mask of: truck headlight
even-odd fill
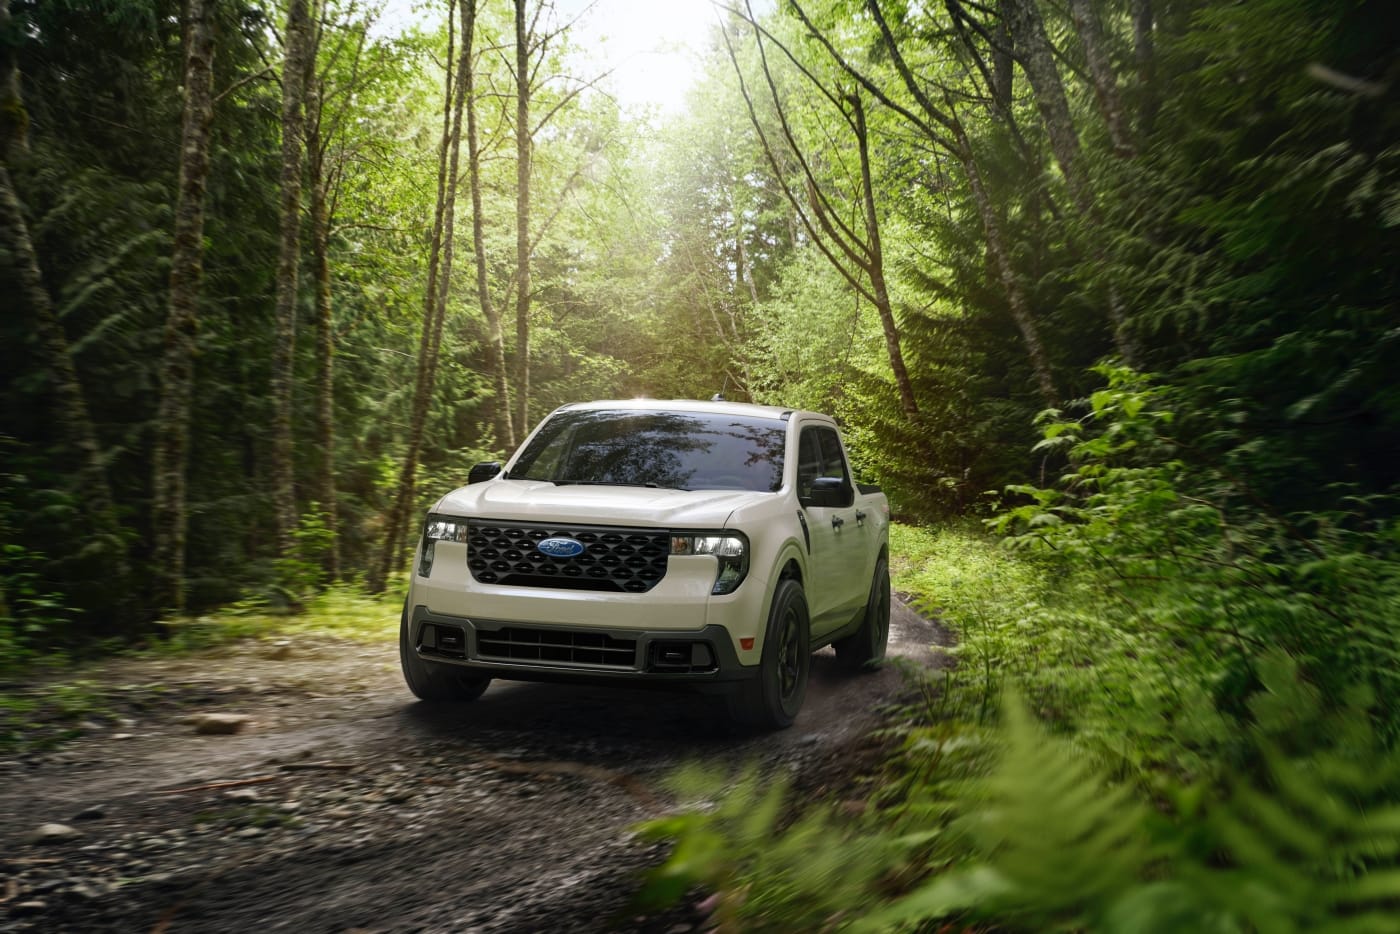
[[[420,576],[427,577],[431,574],[435,553],[435,543],[440,540],[466,543],[468,531],[466,520],[431,514],[429,514],[425,523],[418,572]]]
[[[748,542],[743,535],[733,532],[673,534],[671,538],[671,555],[714,555],[718,561],[718,570],[712,593],[718,595],[731,594],[741,584],[748,571]]]

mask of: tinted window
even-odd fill
[[[786,423],[772,419],[703,413],[621,410],[578,410],[561,412],[551,417],[522,453],[509,475],[513,479],[549,480],[558,483],[582,483],[662,487],[688,490],[729,489],[769,492],[781,487]]]
[[[823,426],[815,426],[802,429],[799,442],[799,459],[797,479],[798,495],[804,497],[809,496],[813,479],[817,477],[829,477],[841,479],[844,485],[850,485],[838,436],[833,429]]]

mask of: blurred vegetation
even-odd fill
[[[805,815],[762,775],[727,797],[692,775],[685,794],[712,802],[651,828],[678,841],[652,892],[666,898],[700,883],[720,894],[718,919],[732,928],[997,926],[1017,929],[1386,930],[1400,927],[1396,749],[1400,734],[1400,382],[1400,5],[1388,0],[945,0],[787,0],[723,12],[684,115],[635,114],[570,78],[570,27],[561,20],[534,102],[551,124],[534,142],[530,318],[529,416],[582,397],[711,395],[827,410],[840,418],[862,479],[882,483],[906,525],[896,532],[897,585],[956,634],[955,662],[894,731],[900,757],[860,817],[824,805]],[[174,0],[0,0],[0,176],[23,222],[0,230],[0,673],[141,644],[179,650],[295,629],[379,633],[397,609],[355,595],[362,570],[384,542],[399,465],[418,456],[417,515],[481,461],[510,454],[497,432],[488,327],[469,262],[455,266],[422,451],[408,445],[432,227],[449,32],[440,16],[405,32],[377,27],[373,5],[330,0],[312,5],[324,37],[316,69],[343,110],[328,116],[334,444],[319,451],[313,341],[296,343],[293,426],[300,529],[285,554],[273,535],[271,460],[282,2],[215,0],[214,112],[189,447],[185,588],[189,616],[166,621],[152,591],[152,483],[183,97],[182,5]],[[480,58],[486,288],[504,310],[517,281],[510,74],[490,55]],[[75,686],[45,715],[31,696],[5,700],[7,723],[44,721],[60,734],[105,695]],[[78,464],[60,404],[71,369],[97,448]],[[479,48],[511,43],[506,4],[481,4]],[[96,515],[93,470],[106,476],[113,507]],[[302,277],[302,333],[312,331],[312,276]],[[395,546],[403,569],[417,533],[413,521]],[[514,373],[522,347],[508,326],[504,351]],[[32,257],[43,293],[21,287]],[[894,346],[908,366],[908,387],[895,379]]]
[[[296,607],[271,602],[276,593],[240,600],[207,615],[166,621],[165,631],[140,644],[108,642],[103,647],[110,657],[103,661],[76,659],[64,652],[11,652],[0,657],[0,753],[29,753],[49,749],[94,731],[125,732],[122,720],[141,720],[158,712],[166,714],[209,702],[204,679],[192,685],[171,677],[163,664],[186,658],[219,659],[236,646],[241,651],[295,657],[294,645],[335,641],[380,646],[390,660],[406,586],[400,577],[381,595],[366,595],[360,587],[337,583],[308,596]]]
[[[799,890],[814,928],[905,929],[944,917],[1023,930],[1392,931],[1400,922],[1400,688],[1395,675],[1394,623],[1400,616],[1400,573],[1391,524],[1354,531],[1355,514],[1273,515],[1224,474],[1186,468],[1167,430],[1177,423],[1155,386],[1119,370],[1078,421],[1046,418],[1043,443],[1064,448],[1068,466],[1054,487],[1013,490],[1029,502],[1002,510],[987,527],[894,528],[894,587],[955,632],[954,667],[939,675],[910,672],[923,698],[889,730],[898,752],[860,817],[837,818],[834,804],[783,799],[781,782],[683,777],[684,801],[707,797],[713,802],[646,825],[646,833],[675,839],[675,851],[646,887],[657,898],[702,885],[720,893],[721,921],[734,929],[791,929],[772,900]],[[797,846],[838,867],[861,867],[838,887],[769,857]]]

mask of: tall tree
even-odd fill
[[[506,360],[504,335],[501,314],[493,299],[489,286],[482,187],[481,147],[475,77],[475,58],[470,52],[475,32],[476,0],[464,0],[463,42],[468,48],[466,59],[472,63],[460,76],[464,84],[467,115],[468,175],[472,209],[472,231],[478,303],[487,322],[489,361],[493,379],[495,397],[493,402],[494,422],[497,447],[510,451],[517,445],[517,428],[511,402],[510,378]]]
[[[182,612],[185,605],[185,547],[187,530],[186,477],[188,466],[189,430],[204,243],[205,200],[210,161],[210,130],[213,112],[212,73],[215,45],[211,9],[208,0],[188,0],[184,75],[185,97],[169,296],[162,364],[160,400],[156,418],[152,485],[154,606]]]
[[[1152,0],[1130,0],[1130,11],[1132,20],[1134,43],[1134,60],[1137,70],[1140,103],[1138,113],[1138,124],[1140,136],[1151,135],[1155,121],[1157,106],[1156,73],[1156,59],[1153,40],[1154,16]]]
[[[843,55],[796,0],[789,0],[789,5],[820,45],[847,74],[879,101],[906,119],[935,150],[948,154],[963,168],[974,200],[987,245],[988,260],[1006,298],[1006,302],[1029,359],[1042,400],[1051,407],[1060,402],[1052,363],[1029,299],[1012,262],[1009,239],[985,181],[984,174],[953,97],[947,88],[943,88],[943,103],[936,102],[910,66],[878,0],[866,0],[866,8],[879,31],[880,43],[896,70],[900,82],[919,110],[915,112],[895,99],[892,92],[859,69]]]
[[[746,19],[755,30],[762,71],[783,137],[800,172],[807,202],[804,206],[786,183],[783,188],[809,236],[846,281],[875,307],[880,320],[890,366],[903,411],[909,416],[917,415],[919,409],[904,357],[887,280],[879,217],[873,181],[865,104],[859,92],[833,89],[808,68],[804,67],[784,45],[776,43],[824,99],[838,112],[857,150],[858,168],[854,194],[846,199],[860,205],[860,219],[855,225],[843,219],[825,185],[813,169],[811,160],[802,152],[771,69],[765,49],[765,39],[776,41],[755,19],[750,4]],[[755,108],[727,33],[724,38],[737,73],[752,125],[776,175],[784,173]]]
[[[279,255],[276,278],[276,326],[270,391],[274,406],[272,468],[275,538],[279,555],[291,553],[298,519],[296,506],[293,425],[294,374],[299,282],[301,196],[304,150],[307,59],[310,42],[310,20],[307,0],[290,0],[284,37],[285,53],[282,77],[280,206],[279,217]]]
[[[1007,0],[1003,7],[1019,61],[1032,88],[1055,159],[1060,168],[1079,217],[1097,228],[1101,220],[1093,185],[1083,164],[1080,138],[1071,113],[1066,92],[1055,58],[1055,50],[1050,41],[1036,0]],[[1086,47],[1092,47],[1091,70],[1103,84],[1098,93],[1109,101],[1103,105],[1111,115],[1110,132],[1120,153],[1131,154],[1133,150],[1123,125],[1112,76],[1097,43],[1096,22],[1085,8],[1086,0],[1073,0],[1072,9],[1084,22]],[[1128,331],[1126,317],[1116,284],[1110,282],[1106,289],[1106,305],[1115,343],[1126,362],[1135,364],[1141,355]],[[1108,253],[1096,236],[1091,235],[1089,251],[1100,265],[1108,261]]]
[[[316,332],[316,434],[320,457],[317,474],[315,497],[331,535],[326,557],[326,571],[333,581],[340,576],[335,472],[334,377],[334,345],[331,272],[329,258],[331,176],[326,165],[328,140],[322,133],[325,115],[325,79],[314,67],[324,34],[324,19],[317,22],[311,50],[307,57],[309,72],[307,79],[306,135],[308,179],[310,191],[310,229]]]
[[[466,84],[460,77],[471,68],[470,42],[464,34],[460,55],[453,69],[449,69],[445,84],[444,132],[440,149],[438,198],[427,289],[425,293],[425,312],[408,438],[385,538],[378,562],[371,569],[368,584],[372,592],[382,591],[406,538],[424,432],[436,380],[436,373],[450,287],[454,248],[455,205],[459,175],[459,159],[463,112],[465,108]],[[464,1],[459,5],[464,32],[475,25],[474,4]],[[449,30],[449,58],[451,62],[452,38]]]
[[[339,496],[336,481],[336,430],[334,412],[335,344],[330,244],[333,204],[344,174],[346,153],[343,138],[355,96],[362,83],[363,67],[371,20],[347,17],[336,17],[329,4],[319,3],[313,11],[313,26],[306,61],[306,141],[309,214],[316,331],[316,438],[320,456],[315,484],[315,496],[330,536],[325,558],[326,571],[332,581],[340,577]],[[327,31],[334,33],[335,41],[326,48]]]
[[[1117,78],[1112,65],[1092,0],[1069,0],[1069,10],[1083,49],[1097,104],[1115,149],[1121,156],[1132,156],[1136,151],[1117,85]]]
[[[526,8],[529,0],[514,0],[516,104],[515,128],[516,146],[516,308],[516,368],[515,375],[516,411],[514,421],[522,432],[528,430],[528,404],[530,388],[530,324],[529,319],[531,300],[530,198],[531,160],[533,149],[533,133],[530,123],[531,100],[534,89],[534,70],[532,64],[535,29],[542,6],[537,6],[534,19],[527,25]]]
[[[54,413],[64,440],[76,456],[84,481],[90,485],[89,492],[98,517],[109,518],[113,515],[113,499],[102,461],[101,448],[63,327],[54,310],[10,171],[11,161],[28,153],[28,117],[20,92],[19,73],[13,44],[8,0],[0,0],[0,248],[13,259],[20,286],[20,296],[38,326],[54,395]]]

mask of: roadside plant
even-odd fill
[[[44,655],[54,661],[54,654],[48,647],[73,620],[75,613],[68,605],[64,595],[53,588],[45,572],[51,563],[47,556],[25,545],[15,523],[16,514],[22,504],[44,510],[43,502],[61,497],[55,492],[31,490],[25,477],[7,473],[0,476],[0,676],[23,668],[35,655],[34,649],[41,643],[46,643]],[[49,508],[64,508],[65,503],[52,503]]]
[[[305,598],[321,589],[326,584],[325,557],[334,546],[335,535],[318,503],[313,502],[308,510],[304,512],[292,533],[293,549],[275,561],[273,591],[276,598],[298,612]]]

